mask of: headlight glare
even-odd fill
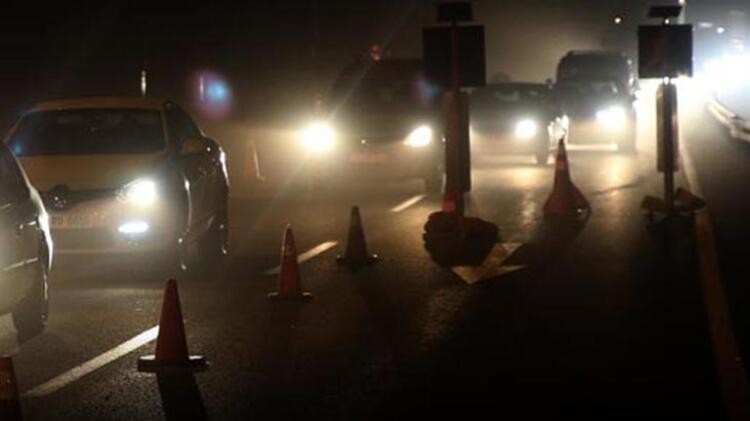
[[[335,133],[331,126],[324,122],[316,122],[311,124],[300,132],[300,139],[306,150],[313,152],[322,152],[327,151],[333,148],[335,141]]]
[[[127,235],[143,234],[147,232],[150,228],[149,224],[144,221],[131,221],[122,223],[118,228],[118,232],[122,234]]]
[[[418,127],[411,132],[406,139],[405,144],[411,147],[417,148],[427,146],[432,142],[433,138],[433,132],[432,128],[426,125]]]
[[[138,179],[126,185],[118,191],[118,197],[122,202],[133,203],[139,205],[151,205],[157,200],[158,196],[156,184],[154,181],[147,179]]]
[[[516,138],[523,139],[529,139],[537,135],[539,129],[538,125],[534,120],[530,119],[523,119],[518,122],[515,127],[514,133]]]
[[[624,108],[620,106],[614,106],[597,111],[596,116],[597,121],[601,124],[608,128],[615,128],[615,129],[624,127],[626,119],[626,113]]]

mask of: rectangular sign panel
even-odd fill
[[[447,23],[473,20],[472,7],[471,2],[447,2],[438,4],[437,9],[437,18],[439,22],[447,22]]]
[[[442,27],[424,28],[423,33],[423,57],[425,69],[425,74],[430,81],[446,89],[452,87],[452,39],[451,32],[455,29],[458,54],[459,85],[464,87],[485,85],[486,74],[484,27],[479,25],[454,27]]]
[[[638,33],[639,59],[639,78],[662,78],[667,77],[674,78],[680,76],[692,76],[693,70],[693,52],[692,25],[665,25],[657,26],[639,26]]]

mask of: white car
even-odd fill
[[[205,257],[226,255],[228,238],[228,219],[227,215],[228,181],[224,153],[216,142],[206,137],[188,114],[175,104],[168,101],[145,98],[82,98],[42,103],[25,113],[13,127],[5,142],[22,163],[31,181],[40,192],[51,217],[52,235],[57,253],[98,254],[166,252],[183,269]]]

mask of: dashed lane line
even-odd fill
[[[328,241],[318,245],[311,249],[303,253],[298,255],[297,259],[298,263],[302,263],[315,257],[323,253],[336,246],[339,243],[336,241]],[[275,275],[280,273],[281,266],[277,266],[271,269],[270,269],[265,272],[266,275]]]
[[[743,363],[729,313],[726,295],[722,285],[713,227],[708,210],[705,208],[696,212],[694,220],[698,257],[705,304],[713,349],[724,405],[730,420],[750,420],[750,386],[744,370]],[[705,198],[691,158],[687,150],[683,147],[681,156],[689,189],[698,196]]]
[[[397,213],[401,212],[418,203],[427,196],[424,194],[420,194],[412,197],[389,210],[393,213]]]
[[[142,346],[155,340],[158,335],[159,326],[154,326],[104,353],[94,358],[89,360],[78,366],[54,378],[31,389],[22,395],[25,397],[42,397],[53,393],[116,360],[126,355]]]

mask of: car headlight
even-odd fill
[[[515,137],[521,139],[529,139],[537,135],[539,129],[538,125],[534,120],[528,119],[523,119],[516,124],[514,132]]]
[[[332,127],[328,124],[324,122],[316,122],[311,124],[300,132],[300,139],[305,149],[311,152],[324,152],[333,148],[335,141],[335,133]]]
[[[613,128],[615,129],[624,127],[626,120],[626,114],[625,109],[621,106],[614,106],[597,111],[596,116],[597,121],[601,124],[608,128]]]
[[[409,146],[416,148],[423,147],[428,145],[432,142],[433,138],[433,131],[431,127],[424,125],[418,127],[411,132],[407,137],[404,143]]]
[[[131,203],[139,205],[151,205],[157,200],[158,196],[157,187],[154,181],[147,179],[139,179],[127,184],[118,191],[117,195],[120,200],[127,203]]]

